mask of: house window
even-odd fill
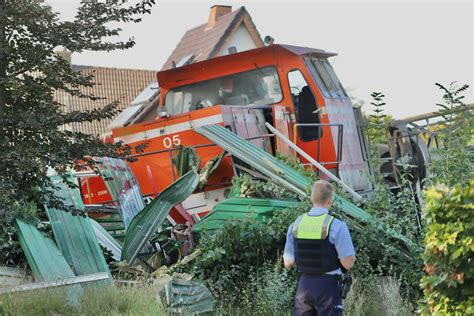
[[[318,109],[315,96],[312,91],[300,70],[293,70],[288,73],[288,80],[295,111],[296,122],[300,124],[319,124],[320,122],[319,109]],[[322,129],[318,126],[297,126],[298,134],[301,140],[306,142],[318,139],[322,136]]]
[[[281,101],[282,95],[279,81],[276,69],[273,67],[265,67],[256,69],[249,71],[209,80],[185,86],[172,89],[166,94],[165,105],[168,114],[173,115],[187,112],[217,105],[269,105]]]
[[[237,53],[237,48],[234,46],[228,48],[228,53],[231,54]]]

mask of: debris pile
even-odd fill
[[[56,196],[63,201],[64,209],[51,207],[45,202],[45,208],[52,230],[54,240],[46,236],[33,225],[17,220],[16,227],[21,245],[36,283],[31,283],[0,289],[0,293],[20,291],[41,287],[66,286],[67,297],[71,304],[79,304],[85,282],[98,285],[143,284],[152,285],[156,292],[156,300],[171,312],[193,314],[213,310],[213,297],[206,287],[193,279],[191,275],[174,273],[178,267],[185,265],[201,254],[199,249],[189,254],[194,247],[193,239],[205,230],[210,231],[218,229],[228,222],[250,218],[259,221],[266,221],[275,214],[296,206],[307,196],[310,185],[308,178],[295,169],[223,127],[218,125],[195,127],[196,132],[206,137],[243,163],[242,170],[252,170],[250,175],[269,181],[293,194],[296,198],[285,200],[241,197],[239,184],[229,192],[228,199],[217,203],[211,211],[196,224],[181,204],[198,188],[203,185],[222,160],[225,153],[211,160],[200,170],[199,158],[193,148],[182,148],[174,160],[180,177],[149,202],[145,204],[137,181],[127,163],[122,160],[110,158],[96,158],[98,170],[113,200],[112,205],[90,208],[85,206],[78,187],[70,185],[74,180],[71,173],[65,178],[53,173],[50,175]],[[393,230],[386,228],[365,211],[341,196],[336,196],[334,204],[344,218],[352,222],[356,228],[373,223],[410,252],[411,242]],[[186,224],[166,227],[167,218],[173,208],[185,215],[189,220]],[[83,215],[72,215],[71,208]]]

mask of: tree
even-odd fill
[[[459,183],[466,186],[473,178],[474,154],[471,143],[474,133],[474,113],[464,101],[465,96],[463,95],[470,86],[466,84],[459,86],[453,81],[448,88],[438,83],[435,84],[442,92],[443,103],[436,104],[439,108],[438,114],[442,117],[442,123],[438,125],[439,130],[436,131],[438,140],[441,144],[441,148],[433,149],[434,158],[429,169],[431,174],[429,181],[431,184],[442,183],[449,186]]]
[[[33,202],[39,205],[44,202],[44,194],[49,194],[50,182],[47,176],[47,168],[53,168],[62,175],[70,168],[75,167],[78,161],[92,163],[89,157],[99,155],[122,155],[128,152],[130,148],[115,144],[104,144],[97,137],[59,128],[67,124],[98,120],[112,117],[116,112],[117,101],[112,103],[101,109],[88,112],[65,112],[65,105],[53,99],[53,90],[63,90],[72,95],[97,101],[101,96],[84,94],[82,88],[93,86],[92,76],[86,76],[72,70],[69,63],[55,53],[60,47],[76,53],[84,50],[99,51],[111,51],[133,47],[135,43],[132,37],[124,41],[117,39],[121,32],[121,28],[110,26],[119,23],[139,23],[142,15],[150,13],[155,0],[142,0],[133,5],[128,5],[123,1],[82,1],[73,21],[62,21],[50,6],[39,0],[22,1],[10,0],[0,0],[0,148],[2,160],[0,164],[0,214],[6,214],[13,204]]]

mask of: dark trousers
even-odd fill
[[[324,275],[313,276],[301,274],[299,281],[295,301],[293,315],[298,316],[310,316],[314,315],[323,316],[341,316],[343,310],[338,278],[334,276]]]

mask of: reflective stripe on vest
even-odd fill
[[[329,233],[329,228],[334,218],[334,217],[328,214],[324,214],[317,216],[312,216],[308,214],[304,214],[297,218],[293,226],[293,234],[294,238],[301,239],[317,240],[326,239]]]

